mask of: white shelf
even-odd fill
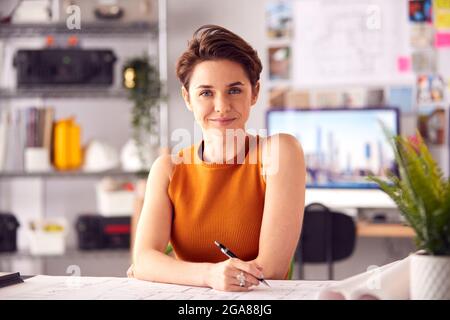
[[[33,173],[27,172],[0,172],[0,180],[4,179],[27,178],[70,178],[74,179],[81,178],[92,178],[97,179],[105,176],[122,177],[138,177],[138,175],[145,173],[133,172],[129,172],[118,170],[107,170],[109,171],[94,172],[72,171],[62,171],[40,172]]]
[[[0,28],[0,38],[20,38],[35,37],[58,34],[90,36],[97,37],[102,37],[106,35],[109,37],[138,36],[147,36],[151,35],[156,36],[158,35],[158,25],[142,21],[144,22],[123,23],[111,22],[99,23],[84,23],[81,29],[68,29],[66,24],[58,23],[22,24],[3,24]]]
[[[0,252],[0,260],[7,259],[11,260],[12,259],[37,259],[35,260],[42,259],[101,259],[119,257],[129,257],[131,253],[129,249],[105,249],[85,250],[81,250],[77,248],[67,248],[65,253],[62,255],[33,255],[28,251],[4,252]]]

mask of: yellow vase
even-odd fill
[[[75,123],[74,118],[63,119],[56,122],[54,132],[54,165],[59,170],[65,170],[76,169],[80,167],[82,163],[81,138],[81,129],[79,125]]]
[[[71,169],[76,169],[80,167],[82,163],[81,144],[80,139],[81,141],[81,129],[79,125],[73,121],[72,120],[70,128],[69,129],[69,146],[70,150],[69,155],[70,155],[69,160],[69,165]]]
[[[56,122],[54,130],[54,163],[55,167],[59,170],[67,170],[70,168],[68,142],[68,136],[70,121],[66,119],[64,119]]]

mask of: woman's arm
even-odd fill
[[[137,227],[135,242],[133,250],[133,260],[132,273],[135,278],[152,281],[197,286],[208,286],[219,290],[234,291],[247,291],[250,286],[260,283],[254,278],[261,276],[255,262],[245,262],[236,259],[232,259],[219,263],[194,263],[182,261],[169,256],[164,253],[169,242],[172,223],[172,205],[167,191],[174,166],[170,155],[159,156],[152,167],[148,179],[143,207]],[[245,287],[240,287],[236,276],[241,270],[247,273],[247,282]]]
[[[287,134],[279,134],[267,138],[263,146],[263,167],[266,178],[266,188],[264,209],[259,246],[259,253],[256,261],[264,270],[264,276],[269,279],[284,279],[287,274],[291,260],[294,254],[300,236],[303,218],[305,191],[306,172],[303,151],[295,137]]]

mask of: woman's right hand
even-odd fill
[[[206,278],[206,282],[208,286],[214,289],[224,291],[250,291],[252,286],[256,286],[260,284],[258,278],[263,278],[262,268],[252,261],[251,262],[247,262],[234,258],[232,258],[219,263],[212,264]],[[240,281],[241,279],[245,281]]]

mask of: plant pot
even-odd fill
[[[450,256],[434,256],[422,254],[414,254],[411,256],[410,273],[410,298],[413,300],[450,300]]]

